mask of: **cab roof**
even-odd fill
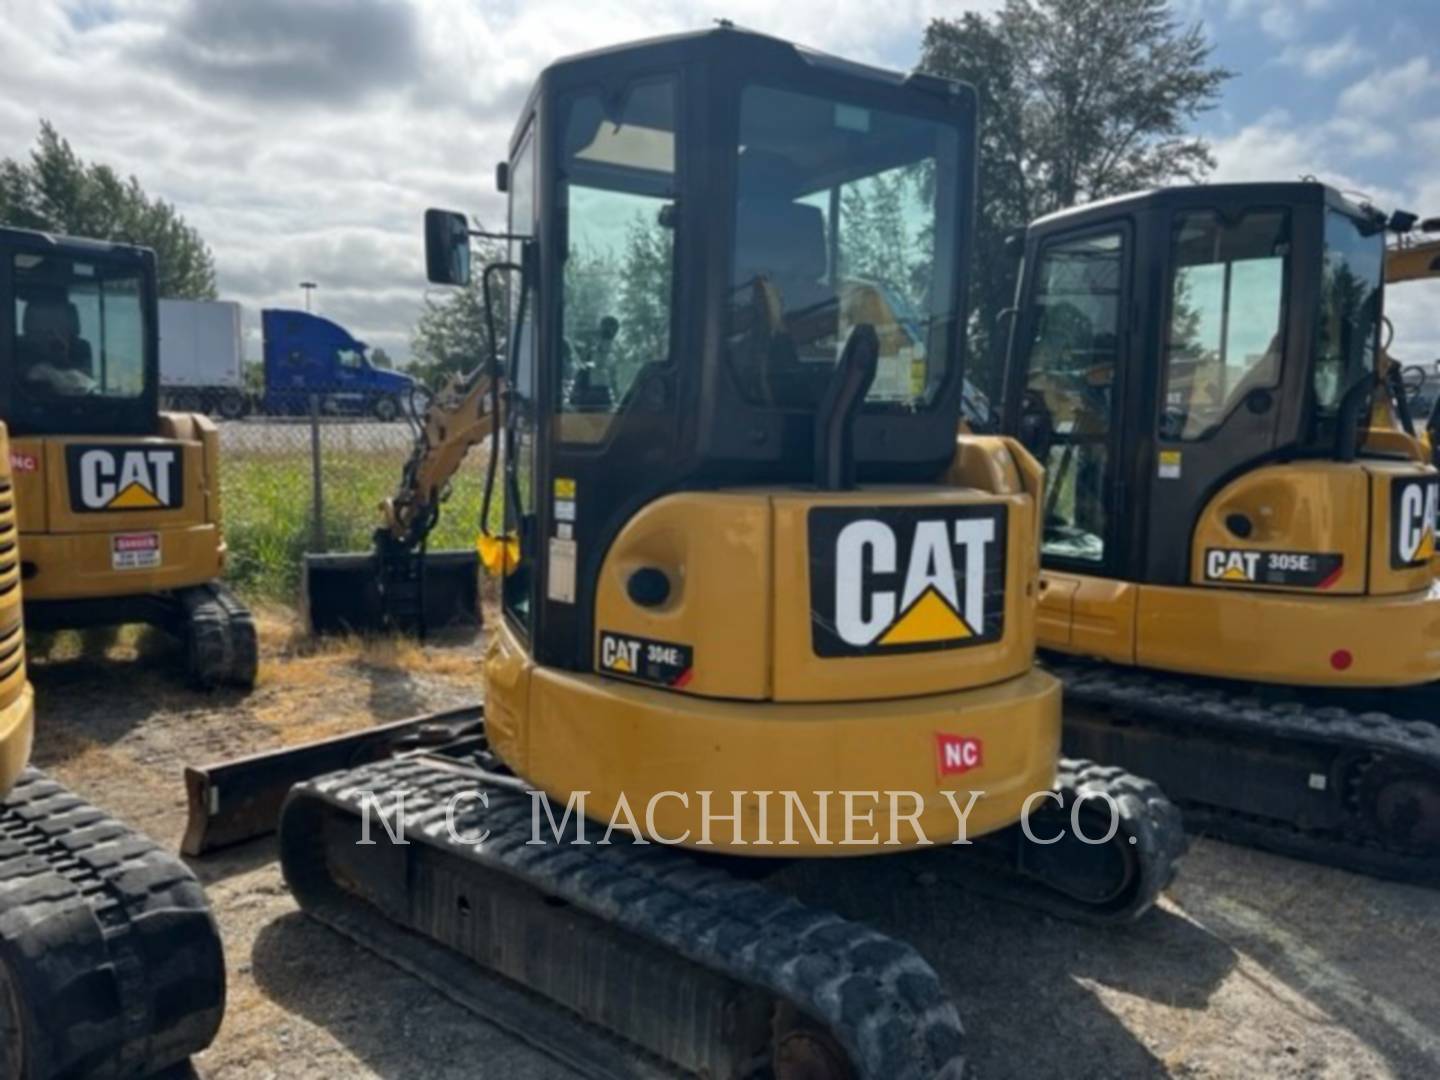
[[[1058,226],[1070,227],[1083,224],[1090,218],[1111,217],[1118,213],[1137,212],[1159,209],[1189,209],[1223,201],[1230,203],[1270,203],[1287,205],[1326,204],[1358,217],[1363,213],[1361,206],[1332,186],[1313,180],[1228,183],[1188,185],[1149,189],[1107,198],[1054,212],[1033,221],[1029,228],[1047,231]]]
[[[931,73],[895,71],[852,61],[763,33],[738,27],[726,20],[719,20],[713,27],[617,44],[559,58],[544,68],[532,87],[517,120],[511,142],[512,153],[521,138],[536,100],[551,82],[603,81],[608,69],[641,70],[649,66],[683,67],[702,61],[713,61],[727,67],[762,61],[780,66],[803,64],[890,86],[917,85],[943,96],[959,95],[964,84]]]
[[[33,252],[54,252],[69,251],[97,256],[119,256],[133,258],[154,253],[148,248],[128,243],[69,236],[42,231],[0,225],[0,248],[17,249]]]

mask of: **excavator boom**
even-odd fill
[[[364,633],[391,629],[423,635],[428,626],[479,625],[478,566],[475,550],[426,551],[426,543],[437,522],[451,483],[472,448],[486,440],[493,432],[495,385],[483,365],[467,375],[455,375],[429,401],[416,422],[416,438],[395,492],[381,504],[372,552],[307,555],[304,570],[305,607],[309,625],[315,633]]]

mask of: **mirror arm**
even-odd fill
[[[531,239],[530,236],[505,232],[491,232],[481,229],[467,229],[468,235],[473,238],[500,240],[508,242],[523,242]]]

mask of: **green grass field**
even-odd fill
[[[228,580],[243,594],[290,604],[297,602],[303,553],[313,550],[311,519],[312,487],[309,449],[226,450],[222,451],[221,482],[224,528],[229,550]],[[379,503],[395,490],[406,455],[402,450],[327,450],[323,457],[324,551],[369,551],[373,532],[379,520]],[[432,549],[473,547],[477,531],[483,484],[484,454],[474,454],[453,485],[452,498],[443,506],[440,522],[428,545]]]

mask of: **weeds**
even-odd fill
[[[309,449],[226,449],[222,455],[221,476],[224,530],[229,550],[228,580],[245,595],[291,604],[297,600],[304,553],[314,550],[311,522],[312,484]],[[333,552],[369,550],[381,502],[395,491],[406,454],[390,450],[350,449],[343,453],[327,452],[322,459],[324,537],[320,549]],[[431,550],[472,547],[477,533],[483,473],[472,465],[459,475],[429,543]]]

